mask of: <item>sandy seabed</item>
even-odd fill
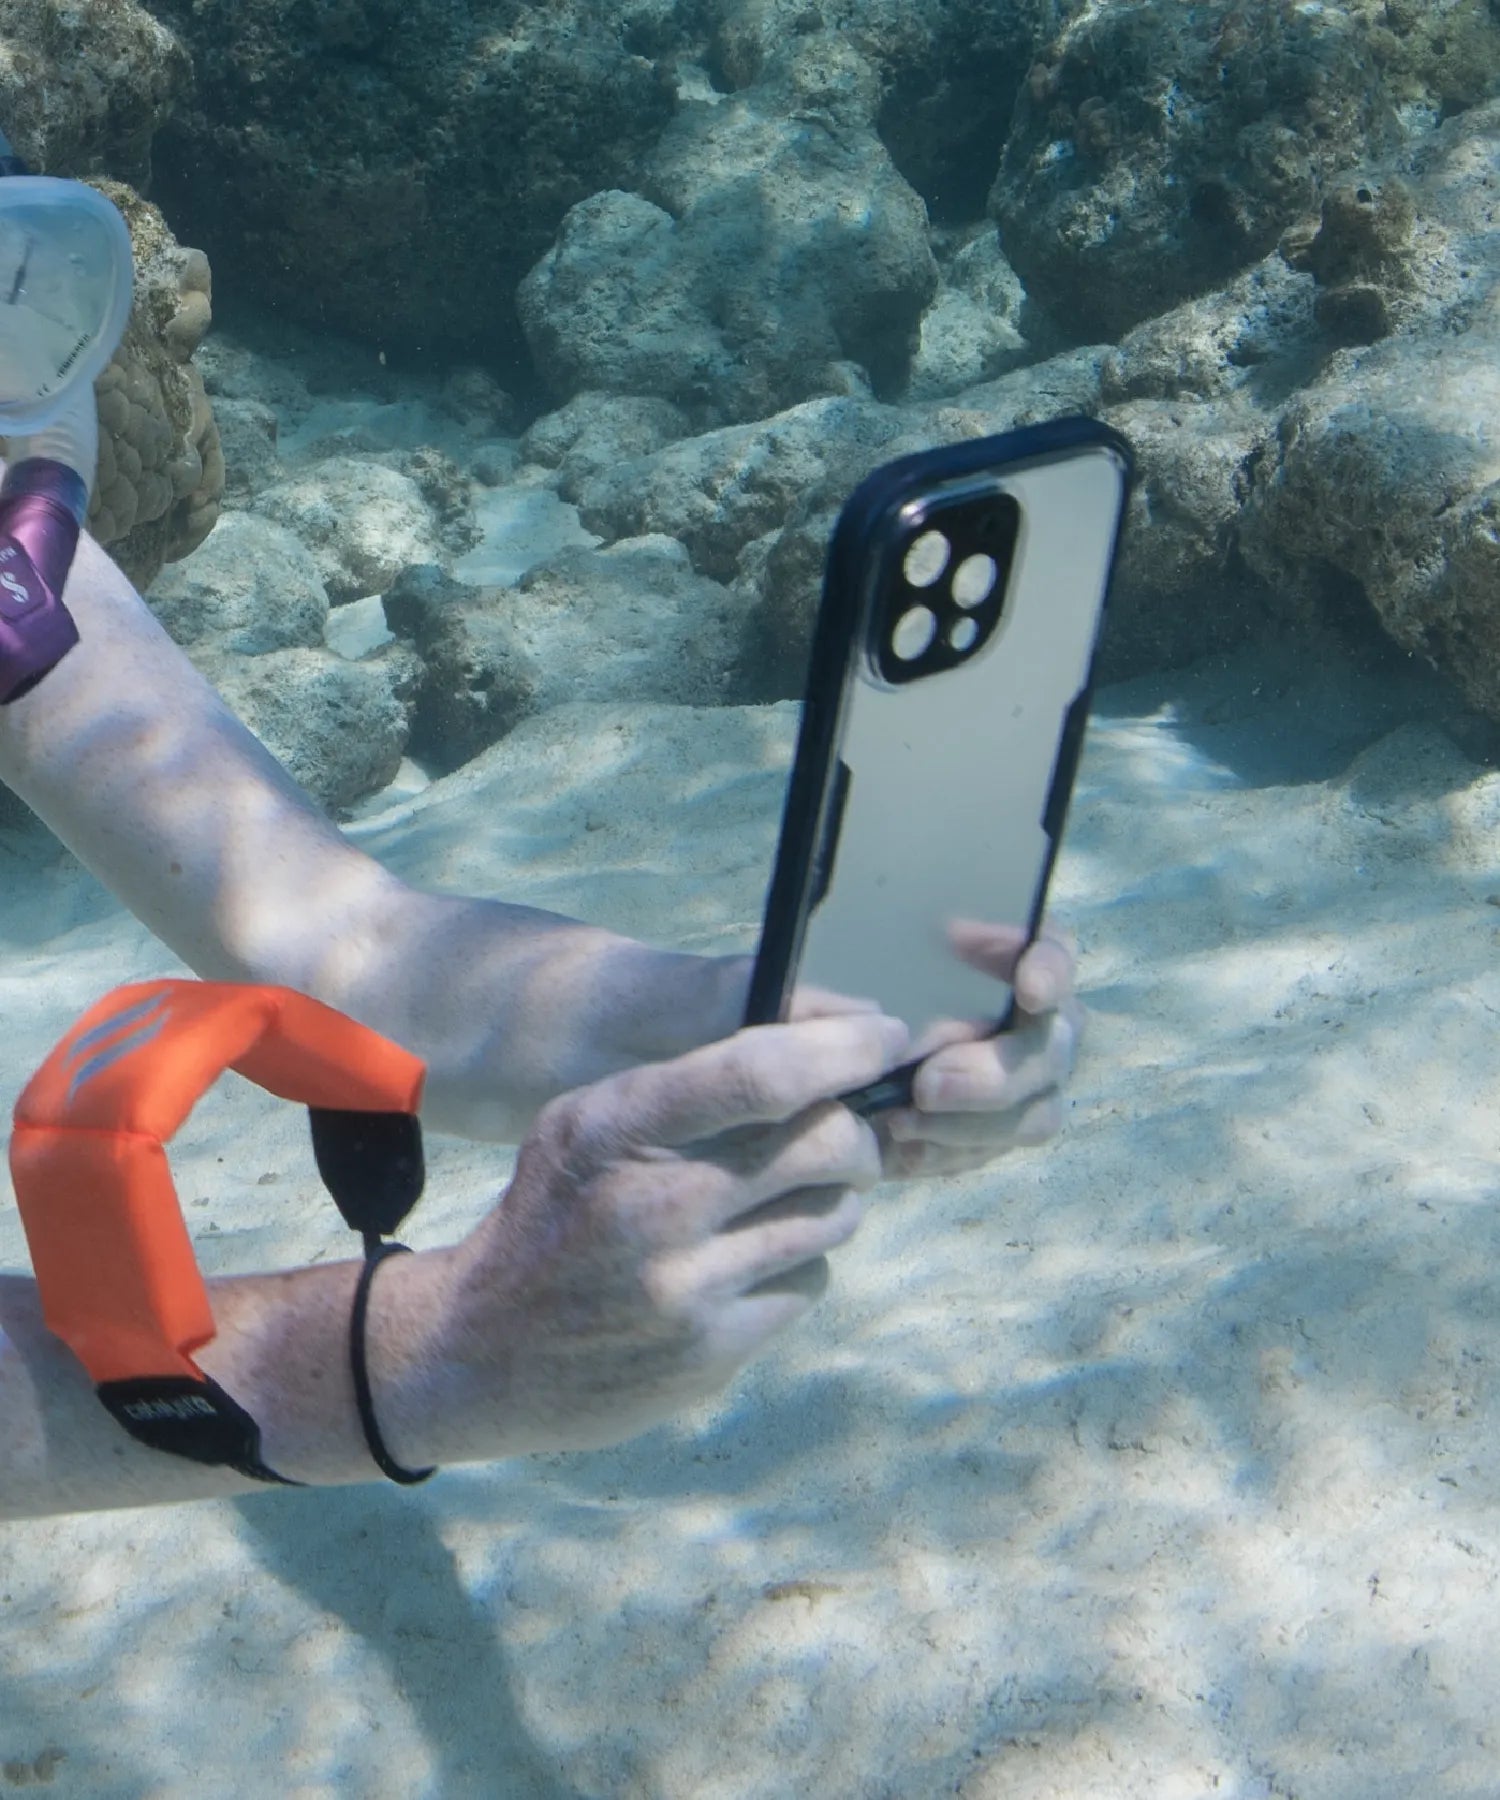
[[[415,1493],[382,1486],[19,1524],[0,1537],[0,1787],[99,1800],[181,1795],[828,1800],[1398,1799],[1500,1795],[1500,1339],[1496,1076],[1500,1065],[1500,777],[1465,760],[1420,683],[1250,658],[1106,692],[1092,733],[1055,903],[1077,934],[1093,1023],[1063,1139],[973,1178],[881,1190],[822,1307],[714,1407],[614,1451],[452,1471]],[[533,900],[704,949],[750,943],[773,838],[792,712],[567,707],[533,722],[467,770],[361,820],[358,837],[413,879]],[[167,955],[44,838],[16,832],[3,837],[5,1104],[79,1009],[115,983],[172,969]],[[207,1267],[237,1271],[350,1252],[314,1178],[299,1114],[224,1083],[173,1149],[178,1184]],[[503,1185],[505,1152],[440,1140],[413,1242],[451,1239]],[[13,1208],[0,1217],[0,1266],[25,1265]]]

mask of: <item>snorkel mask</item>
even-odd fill
[[[19,698],[44,677],[79,639],[76,627],[61,596],[87,510],[97,464],[98,432],[93,385],[115,352],[129,315],[134,287],[130,237],[121,214],[103,195],[77,181],[31,176],[0,132],[0,436],[10,440],[11,458],[0,492],[0,706]]]

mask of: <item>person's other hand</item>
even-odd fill
[[[498,1392],[505,1452],[598,1446],[631,1436],[717,1389],[777,1331],[803,1315],[827,1284],[827,1253],[847,1241],[861,1219],[861,1193],[880,1178],[880,1155],[873,1129],[832,1098],[898,1065],[910,1042],[903,1026],[874,1012],[745,1030],[674,1060],[631,1069],[548,1103],[521,1149],[513,1182],[497,1209],[456,1250],[440,1353],[451,1367],[468,1368],[476,1396]]]
[[[1084,1029],[1085,1011],[1075,992],[1075,960],[1063,939],[1044,931],[1028,948],[1022,928],[963,921],[949,928],[954,951],[969,965],[1013,985],[1018,1007],[1013,1030],[989,1035],[978,1025],[953,1024],[937,1027],[914,1046],[924,1059],[914,1079],[912,1105],[875,1116],[886,1175],[899,1177],[948,1173],[979,1167],[1016,1148],[1041,1144],[1057,1133],[1063,1118],[1062,1090],[1072,1073]],[[829,996],[811,994],[795,1011],[812,1015],[828,1009]]]

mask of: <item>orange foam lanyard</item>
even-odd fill
[[[192,1358],[216,1334],[214,1321],[168,1164],[165,1145],[223,1071],[231,1068],[274,1094],[309,1106],[316,1165],[348,1225],[362,1234],[368,1254],[398,1225],[420,1196],[424,1176],[418,1109],[425,1066],[409,1052],[322,1004],[280,987],[165,980],[118,988],[78,1020],[30,1081],[15,1108],[9,1163],[47,1326],[78,1356],[105,1407],[137,1440],[198,1462],[227,1465],[262,1480],[285,1481],[261,1461],[259,1426]]]

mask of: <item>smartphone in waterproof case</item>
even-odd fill
[[[964,919],[1039,927],[1087,720],[1092,667],[1131,477],[1130,449],[1119,435],[1089,419],[1070,419],[907,457],[870,474],[846,503],[831,539],[794,764],[747,1007],[747,1024],[781,1019],[798,981],[877,1002],[919,1033],[940,1020],[961,1019],[1004,1030],[1012,1007],[1004,987],[961,962],[948,941],[949,922]],[[866,1113],[908,1102],[914,1064],[845,1099]]]

